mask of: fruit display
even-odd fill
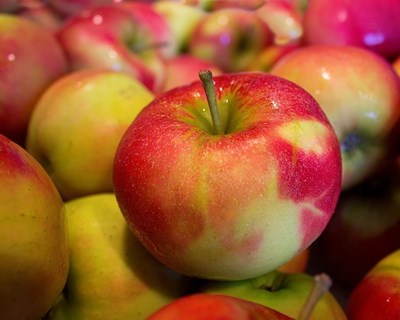
[[[248,320],[253,319],[336,320],[400,320],[400,86],[400,1],[394,0],[5,0],[0,1],[0,241],[0,320]]]

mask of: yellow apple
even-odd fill
[[[103,70],[86,70],[73,72],[61,78],[49,87],[36,105],[29,124],[27,142],[27,149],[47,170],[65,200],[94,193],[112,191],[112,164],[118,143],[126,129],[143,107],[153,99],[153,94],[140,82],[127,74]]]
[[[48,316],[49,319],[91,320],[144,319],[151,313],[183,294],[187,279],[167,269],[151,256],[132,235],[121,213],[113,193],[104,193],[95,195],[85,196],[66,202],[66,209],[68,221],[71,251],[70,270],[65,292]]]

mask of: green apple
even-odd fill
[[[138,80],[123,73],[103,70],[83,70],[70,73],[49,86],[36,106],[29,123],[27,141],[27,150],[46,168],[65,200],[97,192],[103,192],[112,191],[112,166],[115,152],[118,143],[126,129],[143,107],[153,99],[153,94]]]
[[[314,277],[309,274],[303,273],[287,273],[275,271],[259,277],[237,281],[205,281],[199,291],[204,293],[223,294],[241,298],[267,306],[293,318],[298,319],[309,298],[315,283]],[[318,300],[308,320],[343,320],[347,319],[344,310],[332,293],[328,291]]]
[[[188,279],[165,268],[150,255],[133,236],[123,218],[113,193],[103,193],[82,197],[66,202],[71,252],[69,276],[64,293],[47,318],[57,320],[62,319],[81,320],[144,319],[151,313],[183,294]]]
[[[24,149],[4,136],[0,134],[0,233],[1,237],[0,250],[0,318],[10,320],[37,320],[42,318],[52,306],[61,292],[66,282],[69,262],[69,256],[65,215],[65,206],[57,190],[48,175],[35,159],[28,154]]]

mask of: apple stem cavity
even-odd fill
[[[220,117],[219,109],[218,107],[215,89],[215,84],[214,84],[212,72],[207,69],[205,70],[200,70],[198,74],[203,86],[206,96],[213,124],[213,129],[214,127],[215,134],[220,135],[224,134],[224,131]]]
[[[309,296],[305,304],[302,309],[298,320],[307,320],[311,319],[311,315],[316,305],[323,295],[328,292],[332,284],[331,278],[325,273],[321,273],[314,276],[314,284],[311,291]]]

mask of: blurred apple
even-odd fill
[[[262,305],[245,300],[225,295],[201,294],[201,293],[184,296],[172,302],[151,315],[147,320],[170,320],[174,319],[197,320],[220,320],[224,319],[235,320],[249,320],[253,319],[274,320],[295,320]]]
[[[267,26],[255,12],[234,8],[229,8],[210,12],[199,21],[194,30],[188,45],[188,53],[194,55],[213,63],[223,71],[225,72],[244,71],[263,48],[272,43],[273,39],[272,33]]]
[[[162,88],[164,77],[164,68],[159,46],[164,46],[164,40],[160,43],[155,32],[147,26],[155,21],[149,21],[145,24],[137,21],[131,10],[124,9],[122,5],[109,5],[91,8],[71,17],[61,28],[58,33],[58,38],[66,53],[72,70],[91,68],[106,68],[116,71],[125,72],[136,78],[152,91],[157,92]],[[161,19],[159,14],[157,17]]]
[[[30,121],[27,139],[27,149],[46,169],[65,200],[88,194],[113,190],[112,181],[112,170],[115,150],[124,132],[144,106],[153,99],[153,94],[137,80],[123,73],[106,70],[82,70],[69,73],[48,87],[36,105]]]
[[[400,53],[400,8],[400,1],[396,0],[338,0],[334,1],[328,0],[313,0],[309,2],[303,18],[304,36],[306,44],[319,44],[348,45],[359,46],[375,52],[387,58],[392,58]]]
[[[116,3],[119,3],[124,0],[46,0],[46,3],[51,7],[62,15],[67,18],[78,14],[85,10],[91,9],[97,6],[108,5]],[[128,1],[132,1],[130,0],[125,0]]]
[[[178,55],[187,51],[188,43],[198,22],[207,14],[203,10],[197,7],[186,5],[182,2],[164,0],[162,1],[155,1],[152,5],[155,11],[162,15],[166,20],[172,33],[172,37],[174,40],[168,46]]]
[[[271,69],[271,73],[294,82],[312,94],[322,107],[335,130],[341,145],[343,171],[342,176],[342,190],[348,189],[362,182],[375,171],[389,150],[388,145],[400,116],[400,80],[389,63],[379,56],[367,50],[358,47],[326,45],[311,45],[301,47],[289,53],[279,60]]]
[[[310,94],[292,82],[260,72],[248,72],[225,74],[211,78],[209,72],[203,71],[200,76],[207,79],[173,89],[157,97],[138,115],[122,137],[115,158],[113,176],[114,190],[122,211],[132,230],[150,252],[172,269],[187,275],[203,278],[230,280],[249,278],[274,270],[306,248],[320,235],[333,213],[340,192],[341,164],[339,145],[335,134],[323,111]],[[208,109],[207,101],[213,99],[212,88],[216,91],[216,104],[210,104],[210,110],[220,110],[218,117]]]
[[[123,218],[113,193],[103,193],[84,197],[65,202],[71,251],[71,261],[68,279],[63,296],[53,308],[47,319],[53,320],[80,319],[100,320],[109,319],[119,320],[132,319],[138,320],[146,319],[148,315],[183,294],[189,281],[182,276],[174,273],[163,266],[149,254],[133,236]]]
[[[68,71],[65,57],[59,43],[49,30],[33,22],[16,15],[6,14],[0,14],[0,133],[20,144],[24,145],[27,127],[34,106],[39,97],[50,84]]]
[[[400,249],[397,249],[380,260],[368,273],[351,293],[349,299],[347,312],[349,320],[394,320],[399,319],[400,315]]]
[[[393,60],[392,65],[396,73],[400,76],[400,55],[397,56],[399,57],[397,57]]]
[[[269,0],[264,2],[262,6],[255,11],[268,26],[274,35],[274,43],[284,45],[282,44],[298,43],[302,39],[303,33],[303,14],[299,10],[296,4],[296,1],[290,0]]]
[[[239,281],[212,281],[204,282],[200,292],[211,294],[221,294],[236,297],[267,306],[284,314],[295,319],[300,319],[300,315],[309,298],[315,283],[313,276],[305,273],[284,273],[279,271],[275,271],[252,279],[247,279]],[[347,320],[345,312],[335,297],[331,292],[326,292],[316,303],[308,320],[315,320],[319,319],[330,320]]]
[[[165,82],[163,91],[167,91],[173,88],[180,86],[189,84],[194,81],[198,81],[198,74],[200,70],[208,69],[215,75],[219,75],[223,73],[220,69],[211,62],[202,59],[192,55],[183,53],[175,57],[165,61]]]
[[[56,188],[43,168],[21,147],[6,137],[0,134],[0,233],[1,237],[0,250],[0,319],[19,319],[34,320],[41,319],[54,303],[64,287],[67,277],[69,258],[64,204]]]
[[[333,280],[349,289],[353,288],[377,262],[390,253],[400,247],[400,163],[385,166],[385,171],[380,172],[357,188],[353,188],[341,194],[336,211],[326,228],[318,240],[319,256],[324,265],[324,269],[332,276]]]

